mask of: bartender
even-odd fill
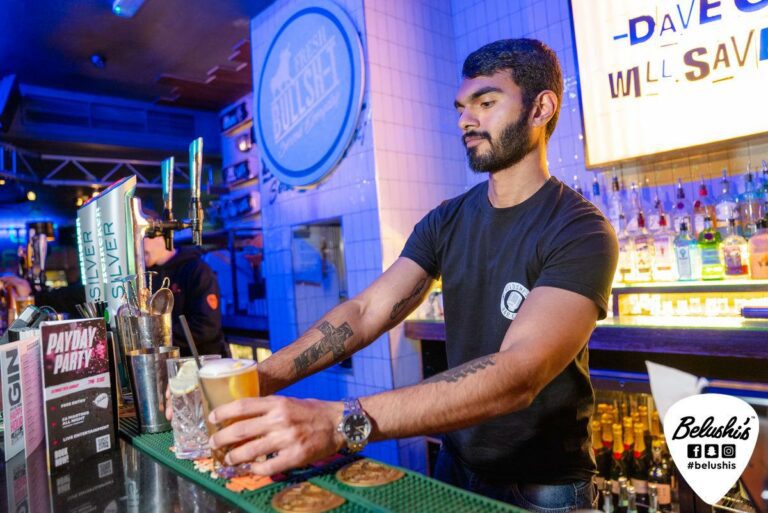
[[[605,316],[619,249],[614,231],[596,207],[548,173],[546,144],[557,123],[564,84],[556,54],[541,42],[527,38],[494,42],[470,54],[463,65],[463,77],[454,105],[470,167],[489,179],[432,210],[416,225],[397,261],[363,292],[327,313],[306,333],[259,365],[261,397],[237,400],[212,411],[209,420],[227,426],[210,438],[212,448],[232,447],[225,458],[229,464],[249,462],[254,473],[269,475],[306,464],[344,448],[358,452],[370,441],[445,433],[435,472],[437,479],[534,511],[568,511],[592,506],[595,465],[590,444],[589,421],[594,409],[594,395],[589,376],[587,343],[597,320]],[[362,349],[406,318],[422,301],[436,277],[442,276],[449,370],[414,386],[341,401],[322,401],[269,395]],[[275,457],[265,460],[260,457],[277,452]]]

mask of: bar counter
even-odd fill
[[[124,512],[234,512],[239,510],[197,484],[182,477],[166,466],[134,447],[127,441],[120,437],[118,449],[108,454],[80,463],[68,471],[58,473],[52,476],[47,474],[44,450],[42,445],[27,458],[21,453],[0,467],[0,481],[4,490],[0,495],[0,511],[11,513],[58,513],[67,511]]]
[[[191,461],[177,460],[168,448],[174,441],[170,432],[140,435],[135,419],[121,419],[118,448],[48,476],[43,444],[25,459],[23,451],[4,465],[0,464],[0,478],[5,484],[5,493],[0,492],[0,511],[14,513],[105,512],[227,512],[242,511],[264,513],[277,513],[271,504],[277,494],[294,484],[311,484],[343,499],[342,504],[331,510],[336,513],[450,513],[524,513],[524,510],[456,488],[402,468],[394,480],[381,485],[352,486],[338,479],[337,470],[354,462],[364,463],[358,455],[336,456],[310,466],[273,477],[273,482],[253,491],[235,492],[224,487],[225,481],[198,472]]]

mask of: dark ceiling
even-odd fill
[[[147,0],[133,18],[121,18],[112,13],[112,0],[0,0],[0,76],[15,72],[20,82],[70,90],[160,102],[213,110],[224,107],[233,95],[235,101],[250,82],[250,69],[244,70],[241,41],[249,39],[249,20],[270,4],[273,0]],[[101,70],[90,63],[90,56],[96,52],[106,58],[106,66]],[[212,72],[217,69],[227,75],[214,84]],[[241,79],[232,79],[232,71],[242,70]],[[240,55],[230,61],[240,42]]]

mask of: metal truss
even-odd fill
[[[161,189],[160,161],[90,157],[83,157],[64,155],[37,154],[6,144],[0,144],[0,177],[55,186],[73,186],[104,187],[129,174],[136,175],[138,188],[153,189]],[[174,183],[178,185],[189,185],[188,165],[176,163],[174,167]]]

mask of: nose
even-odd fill
[[[470,108],[465,108],[461,113],[458,120],[458,126],[463,132],[467,132],[471,129],[479,127],[479,123],[476,116],[475,116]]]

